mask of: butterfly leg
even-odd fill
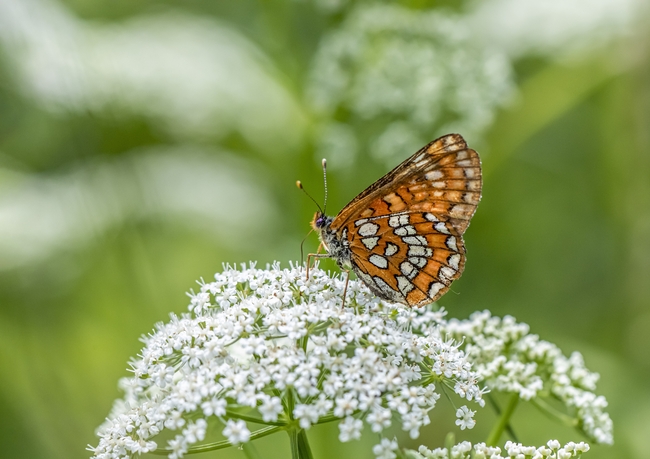
[[[308,254],[307,258],[306,273],[306,279],[310,278],[309,277],[309,272],[311,263],[311,259],[314,258],[318,259],[319,258],[330,258],[329,254],[321,254],[320,252],[323,247],[322,243],[321,243],[318,248],[316,253]]]
[[[350,275],[350,271],[348,270],[346,270],[346,279],[343,294],[343,298],[341,308],[343,308],[345,304],[346,297],[349,280]]]

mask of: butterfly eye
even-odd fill
[[[324,217],[318,217],[316,221],[316,226],[319,228],[321,228],[323,225],[324,227],[325,219]]]

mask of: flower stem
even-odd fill
[[[558,420],[564,424],[570,427],[577,428],[579,423],[578,420],[566,414],[561,412],[554,408],[542,399],[538,397],[531,400],[532,404],[545,414],[555,420]]]
[[[494,427],[490,433],[485,443],[489,446],[496,446],[503,432],[509,424],[509,421],[518,403],[519,399],[519,395],[515,393],[512,394],[508,404],[501,414],[497,424]]]
[[[301,428],[296,428],[292,429],[288,429],[288,433],[290,438],[291,451],[292,459],[313,459],[313,458],[305,430]]]
[[[245,455],[247,459],[262,459],[262,458],[255,447],[254,446],[252,442],[249,442],[242,445],[241,444],[241,448]]]
[[[223,440],[222,441],[214,442],[192,447],[189,448],[186,454],[193,454],[222,449],[234,446],[229,440]],[[258,430],[250,434],[250,441],[269,435],[279,431],[284,430],[280,427],[274,426],[270,426]],[[174,452],[173,450],[160,448],[150,452],[153,454],[158,455],[168,455]]]

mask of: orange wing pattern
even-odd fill
[[[480,200],[482,184],[480,159],[475,151],[468,148],[463,138],[457,134],[449,134],[430,143],[353,199],[333,220],[328,230],[336,233],[351,252],[352,268],[374,293],[383,298],[413,306],[419,306],[436,300],[446,292],[453,281],[461,276],[465,263],[465,250],[462,235],[466,230]]]

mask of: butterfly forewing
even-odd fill
[[[370,186],[345,206],[332,223],[331,229],[336,230],[352,220],[365,217],[386,215],[407,210],[437,211],[446,220],[453,219],[453,223],[458,225],[461,233],[465,230],[480,198],[482,184],[480,162],[478,155],[474,150],[468,148],[463,138],[457,134],[449,134],[431,142]],[[444,205],[445,202],[456,204],[454,208]],[[465,224],[458,220],[465,220]]]
[[[468,147],[460,135],[451,134],[433,141],[368,188],[347,205],[333,220],[330,229],[345,237],[352,255],[352,268],[376,295],[386,299],[416,306],[435,301],[447,291],[451,283],[461,275],[465,262],[465,250],[462,235],[466,229],[480,199],[482,183],[480,161],[477,153]]]

